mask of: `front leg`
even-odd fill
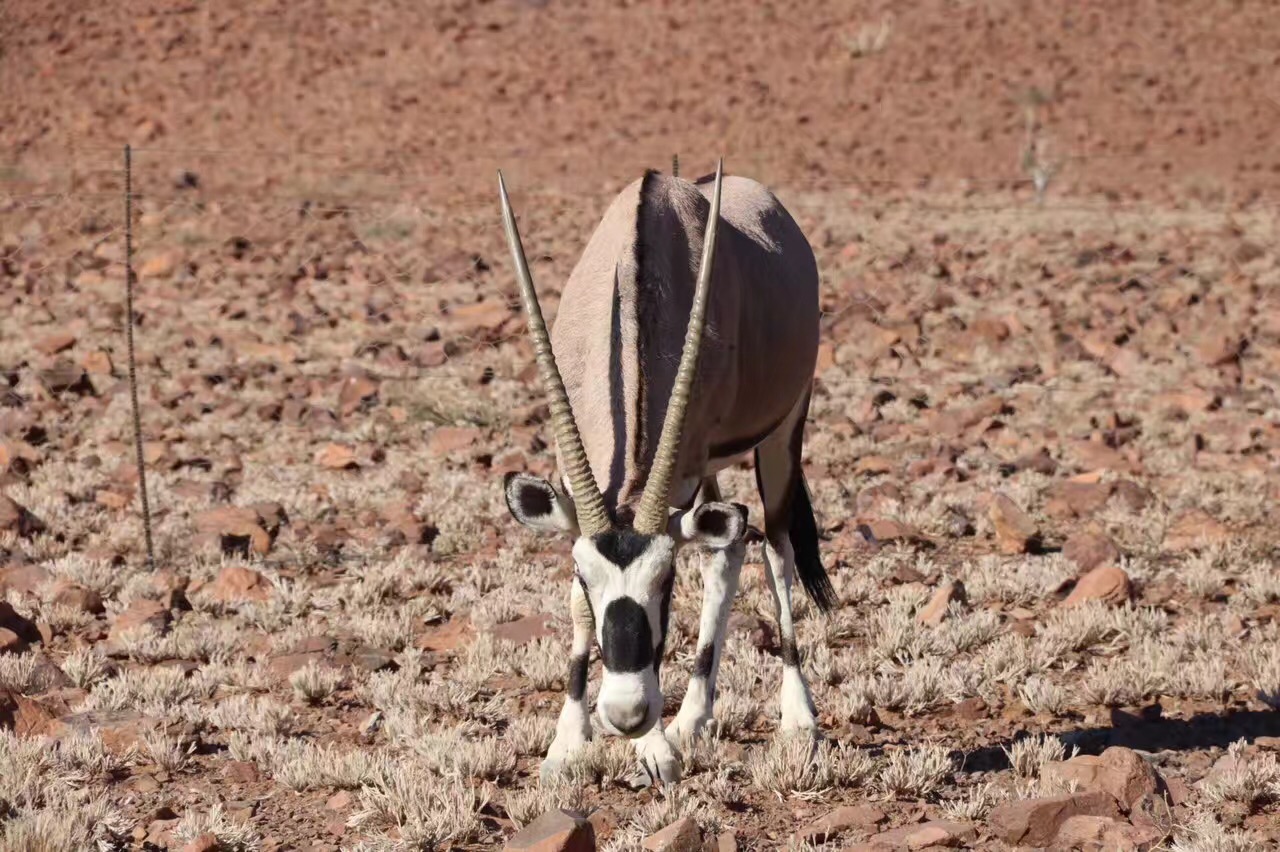
[[[575,579],[572,583],[570,606],[573,631],[566,699],[558,720],[555,736],[541,767],[541,776],[545,779],[562,773],[571,759],[585,746],[592,736],[592,730],[586,697],[590,652],[594,631],[594,617],[589,603],[579,581]]]
[[[664,784],[674,784],[680,782],[682,775],[682,763],[671,742],[664,732],[661,719],[649,732],[633,741],[635,749],[649,783],[660,781]]]
[[[745,544],[740,540],[725,548],[702,556],[703,598],[695,663],[683,702],[674,722],[667,730],[667,736],[675,745],[683,747],[701,735],[705,727],[713,718],[717,674],[733,600],[736,596],[745,555]]]

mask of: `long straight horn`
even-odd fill
[[[719,220],[722,183],[722,159],[717,166],[709,216],[705,232],[701,264],[679,367],[666,413],[660,438],[634,523],[635,530],[643,534],[654,535],[666,530],[669,502],[669,494],[682,435],[688,401],[696,371],[707,306]]]
[[[504,226],[512,257],[542,382],[549,397],[549,405],[555,438],[566,468],[565,473],[570,484],[581,535],[591,535],[608,530],[611,525],[602,496],[593,476],[551,345],[549,334],[541,311],[502,174],[498,174]]]

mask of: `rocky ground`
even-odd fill
[[[0,67],[26,76],[0,111],[0,685],[0,848],[238,849],[529,848],[545,849],[1002,848],[1238,850],[1280,843],[1280,575],[1276,571],[1280,444],[1280,281],[1272,88],[1262,4],[1101,7],[1066,15],[997,4],[925,4],[914,14],[815,7],[804,19],[728,1],[718,23],[669,8],[520,3],[371,7],[367,17],[250,2],[120,16],[16,3]],[[780,653],[758,550],[750,550],[721,678],[718,736],[686,747],[686,781],[670,789],[636,788],[629,745],[598,740],[560,784],[537,781],[566,677],[568,543],[527,533],[510,520],[498,486],[507,470],[549,471],[548,430],[492,198],[492,166],[505,165],[547,313],[610,194],[674,151],[699,175],[724,151],[729,170],[768,179],[811,238],[823,277],[823,336],[805,463],[840,607],[826,617],[798,602],[800,645],[825,734],[818,744],[775,737]],[[119,148],[134,141],[139,388],[157,566],[146,565],[127,378]],[[701,582],[690,564],[679,579],[663,684],[673,714],[691,666]],[[721,476],[726,492],[760,512],[746,463]]]

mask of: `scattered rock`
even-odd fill
[[[26,643],[36,643],[41,641],[40,631],[35,623],[19,613],[6,601],[0,601],[0,629],[10,631],[24,648]]]
[[[851,830],[870,831],[886,819],[886,815],[883,810],[873,805],[863,804],[851,806],[841,806],[815,821],[797,833],[796,838],[800,843],[817,845],[829,842]]]
[[[50,356],[69,350],[75,345],[77,338],[76,334],[66,331],[55,332],[36,341],[33,346],[36,350],[45,355]]]
[[[553,810],[544,814],[509,838],[503,848],[509,852],[524,850],[531,852],[594,852],[596,845],[594,830],[590,822],[585,818],[573,815],[563,810]]]
[[[1119,549],[1110,537],[1102,533],[1087,530],[1071,534],[1063,545],[1063,555],[1069,560],[1075,563],[1081,571],[1089,571],[1103,565],[1117,564],[1121,556]]]
[[[1120,502],[1128,509],[1133,512],[1139,512],[1148,506],[1153,498],[1152,493],[1147,489],[1130,480],[1119,480],[1114,484],[1112,497]]]
[[[654,852],[702,852],[703,841],[701,829],[693,818],[686,816],[644,839],[641,844],[642,848]]]
[[[1086,517],[1100,510],[1111,496],[1114,486],[1110,483],[1066,480],[1053,484],[1046,492],[1045,513],[1051,517],[1062,519],[1077,517]]]
[[[963,605],[967,603],[967,599],[964,586],[959,580],[947,579],[940,584],[928,603],[917,613],[917,621],[921,624],[935,626],[942,623],[946,619],[952,603]]]
[[[338,470],[359,469],[359,464],[356,458],[356,453],[353,448],[342,444],[330,443],[317,452],[314,458],[316,464],[327,469]]]
[[[339,394],[338,406],[341,414],[345,417],[371,405],[376,401],[380,390],[380,383],[373,378],[366,375],[355,375],[347,377],[343,382]]]
[[[1009,801],[996,806],[989,814],[988,821],[996,837],[1009,844],[1037,847],[1048,846],[1053,842],[1063,823],[1073,816],[1082,815],[1118,818],[1120,814],[1116,799],[1109,794],[1098,790],[1040,798]]]
[[[53,394],[72,393],[84,396],[91,396],[96,393],[85,369],[79,365],[65,359],[58,359],[49,367],[39,370],[37,375],[44,388]]]
[[[1166,532],[1163,542],[1165,549],[1176,552],[1197,549],[1226,541],[1231,534],[1226,526],[1203,510],[1196,509],[1180,514],[1172,523]],[[0,520],[0,530],[4,523]]]
[[[1114,605],[1120,605],[1129,600],[1132,594],[1132,583],[1124,570],[1114,565],[1103,565],[1089,572],[1079,579],[1074,588],[1062,604],[1066,606],[1074,606],[1091,600],[1095,600]]]
[[[479,443],[483,436],[482,432],[478,428],[472,427],[457,427],[441,426],[433,430],[427,440],[427,451],[436,456],[453,456],[461,453]]]
[[[265,601],[271,597],[271,586],[259,572],[238,565],[227,565],[219,574],[214,582],[205,587],[204,591],[216,600],[226,602]]]
[[[181,852],[216,852],[220,847],[220,842],[217,836],[209,831],[200,835],[182,847]]]
[[[54,603],[71,608],[76,611],[92,614],[100,614],[105,611],[104,604],[101,597],[96,591],[63,579],[58,581],[54,586],[52,599]]]
[[[111,629],[111,639],[118,639],[121,635],[140,629],[149,629],[162,634],[168,627],[172,618],[170,611],[162,602],[145,598],[134,598],[128,607],[115,616]]]
[[[1034,521],[1005,494],[997,493],[992,497],[988,510],[988,515],[994,529],[997,543],[1001,552],[1007,554],[1016,554],[1025,553],[1037,543],[1039,534]]]
[[[497,639],[509,642],[518,645],[524,645],[534,641],[539,638],[555,636],[555,632],[552,626],[552,617],[547,614],[525,616],[510,622],[495,625],[489,632]]]
[[[247,556],[251,554],[267,555],[273,542],[273,537],[262,517],[254,508],[225,506],[207,510],[198,514],[195,519],[195,525],[198,532],[216,538],[223,554]]]
[[[6,495],[0,494],[0,533],[12,533],[22,538],[29,538],[47,529],[44,522]]]
[[[350,807],[353,801],[353,797],[349,791],[341,790],[329,798],[326,803],[326,807],[330,810],[337,811],[345,810]]]
[[[11,731],[20,736],[35,737],[49,733],[55,722],[55,716],[51,711],[38,701],[10,690],[0,690],[0,729]]]
[[[970,848],[973,841],[977,840],[977,829],[969,824],[943,820],[934,820],[918,824],[910,824],[875,835],[864,844],[864,848],[877,852],[946,848]]]
[[[1080,790],[1102,791],[1111,795],[1127,811],[1144,796],[1156,793],[1161,784],[1159,776],[1147,761],[1131,749],[1122,747],[1109,747],[1100,756],[1080,755],[1069,760],[1048,764],[1042,772],[1047,780],[1058,780],[1065,789],[1074,782]]]

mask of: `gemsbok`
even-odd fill
[[[598,642],[604,670],[598,700],[599,723],[610,733],[631,738],[650,777],[672,784],[681,777],[680,747],[712,721],[717,669],[745,553],[746,506],[722,502],[715,475],[753,449],[757,486],[764,510],[764,556],[777,609],[782,663],[781,731],[815,731],[815,710],[798,659],[790,593],[796,575],[817,606],[828,611],[835,596],[819,555],[817,527],[800,461],[819,337],[819,280],[813,251],[797,224],[773,194],[752,179],[724,175],[720,164],[715,174],[692,182],[651,170],[616,196],[565,285],[551,335],[543,319],[505,184],[499,172],[503,220],[555,435],[559,488],[531,474],[508,474],[503,485],[510,512],[519,522],[536,530],[572,533],[575,571],[570,600],[573,635],[566,699],[542,772],[555,774],[593,735],[586,697],[591,641]],[[689,542],[711,553],[702,566],[704,592],[695,661],[682,707],[664,732],[659,671],[670,615],[676,549]]]

